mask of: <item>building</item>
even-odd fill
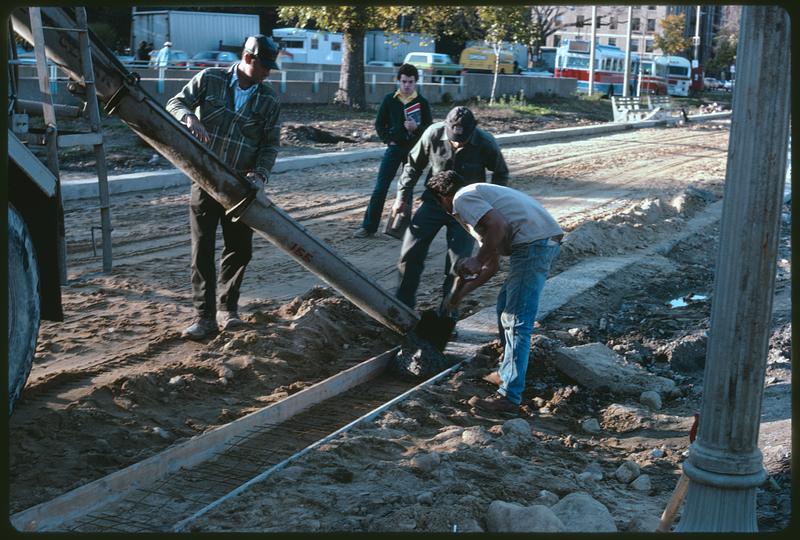
[[[660,32],[659,21],[669,15],[685,14],[686,23],[685,35],[690,38],[695,36],[695,28],[697,21],[697,5],[670,6],[666,5],[640,5],[632,8],[631,51],[645,57],[664,54],[661,50],[655,47],[654,37]],[[714,35],[724,27],[738,27],[738,21],[741,11],[741,6],[701,5],[698,56],[701,65],[705,65],[712,56]],[[558,30],[546,39],[546,46],[558,46],[563,39],[590,39],[592,5],[580,6],[564,6],[556,18]],[[626,47],[628,6],[618,6],[598,5],[595,11],[601,22],[596,29],[597,44],[617,46],[624,51]]]

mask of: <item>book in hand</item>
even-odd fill
[[[402,213],[396,213],[398,214],[391,215],[387,221],[383,232],[385,234],[401,240],[403,239],[404,234],[410,223],[410,215]]]
[[[414,120],[418,126],[421,125],[421,105],[418,101],[405,107],[405,116],[407,120]]]

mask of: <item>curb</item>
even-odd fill
[[[570,127],[547,130],[495,135],[498,145],[517,144],[583,136],[592,136],[634,129],[646,128],[675,123],[677,119],[662,120],[632,123],[611,123],[581,127]],[[175,187],[191,184],[187,175],[178,169],[122,174],[108,177],[108,187],[110,195]],[[294,156],[277,159],[272,172],[282,172],[338,163],[345,163],[380,158],[386,149],[381,148],[323,153],[306,156]],[[85,199],[100,196],[96,176],[72,180],[63,180],[61,184],[62,201]],[[689,116],[690,120],[696,122],[728,118],[732,115],[728,112]]]

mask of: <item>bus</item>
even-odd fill
[[[692,70],[690,61],[684,57],[676,56],[667,56],[668,68],[668,95],[688,97],[691,83],[691,76]]]
[[[593,90],[610,96],[623,94],[625,63],[625,54],[619,47],[598,44],[595,48],[595,61]],[[583,40],[564,40],[556,50],[554,76],[558,78],[576,78],[578,91],[588,91],[589,79],[590,42]],[[639,57],[632,54],[629,86],[633,88],[636,73],[638,69]]]
[[[641,73],[637,75],[637,93],[641,95],[646,94],[667,95],[668,91],[668,61],[666,57],[658,56],[657,57],[644,59],[640,60]]]

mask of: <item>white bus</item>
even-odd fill
[[[667,56],[668,66],[668,95],[688,97],[691,83],[691,64],[688,59],[678,56]]]
[[[325,32],[291,27],[275,29],[271,35],[283,52],[284,61],[315,64],[327,64],[340,65],[342,60],[343,44],[343,35],[339,33]]]

